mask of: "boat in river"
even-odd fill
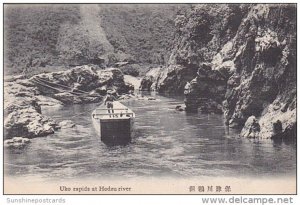
[[[127,144],[130,142],[133,135],[134,128],[133,127],[134,125],[135,113],[130,109],[118,101],[113,101],[113,109],[114,113],[103,104],[101,105],[92,112],[92,119],[94,127],[97,133],[100,137],[102,142],[108,145],[122,145]]]

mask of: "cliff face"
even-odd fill
[[[171,54],[167,64],[159,76],[160,80],[156,82],[157,89],[161,92],[182,92],[186,82],[190,81],[196,77],[199,66],[204,62],[210,62],[217,52],[228,40],[234,36],[242,18],[245,15],[247,7],[243,6],[235,5],[200,4],[191,6],[190,9],[183,10],[176,16],[175,22],[176,32]]]
[[[258,137],[267,138],[283,136],[288,137],[296,137],[296,40],[296,8],[292,5],[258,5],[251,8],[247,16],[242,22],[236,35],[231,41],[233,46],[228,52],[236,52],[232,57],[225,52],[220,54],[216,58],[223,56],[223,61],[221,65],[228,61],[232,64],[231,70],[235,70],[230,76],[227,82],[227,89],[224,102],[224,112],[227,124],[232,127],[242,127],[250,116],[254,116],[257,118],[259,127]],[[242,132],[241,136],[248,136]],[[223,66],[215,68],[219,69]]]
[[[156,85],[159,91],[177,91],[182,92],[186,82],[190,81],[190,87],[186,94],[186,102],[187,110],[195,110],[199,108],[203,111],[210,111],[219,112],[222,108],[226,123],[231,127],[240,129],[244,127],[241,136],[266,138],[279,137],[295,137],[296,123],[296,5],[278,5],[264,4],[262,5],[199,5],[195,6],[184,14],[178,16],[176,20],[177,29],[174,50],[170,58],[167,68],[162,71]]]

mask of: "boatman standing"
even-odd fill
[[[112,91],[108,91],[107,94],[106,99],[105,97],[104,103],[107,107],[108,111],[108,113],[112,113],[112,114],[114,113],[113,106],[113,102],[115,99],[116,98],[112,95]],[[111,115],[110,116],[111,118]],[[114,118],[114,115],[113,116]]]
[[[188,82],[187,82],[184,88],[184,94],[189,94],[191,91],[191,84]]]

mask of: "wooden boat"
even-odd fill
[[[133,133],[133,128],[135,116],[135,113],[130,109],[118,101],[113,101],[113,109],[114,113],[110,113],[113,112],[107,108],[104,104],[95,109],[92,113],[92,119],[94,127],[97,133],[101,137],[101,141],[109,145],[121,145],[128,144],[131,140]]]

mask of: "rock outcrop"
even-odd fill
[[[133,86],[134,90],[138,90],[140,87],[141,83],[141,79],[138,78],[130,75],[124,75],[124,80],[125,84],[130,85],[128,86]]]
[[[248,118],[253,115],[257,117],[260,130],[256,136],[260,138],[266,138],[279,137],[292,138],[296,137],[295,127],[296,125],[296,52],[295,48],[296,42],[296,29],[295,31],[296,20],[295,15],[296,11],[294,5],[259,5],[252,7],[246,18],[242,22],[235,37],[232,41],[233,47],[228,51],[236,55],[223,55],[227,60],[234,62],[235,72],[229,78],[227,85],[227,90],[224,103],[224,112],[226,121],[230,127],[238,128],[243,127]]]
[[[37,110],[30,106],[29,107],[22,109],[18,109],[8,114],[4,121],[4,124],[5,138],[9,138],[15,136],[24,136],[28,138],[32,138],[36,137],[43,136],[54,133],[54,131],[58,129],[59,128],[56,122],[51,119],[48,117],[37,112]]]
[[[31,138],[43,136],[54,133],[57,129],[75,126],[70,122],[63,122],[59,124],[50,118],[42,114],[41,106],[61,106],[62,104],[99,102],[103,97],[108,89],[114,90],[119,94],[125,93],[132,89],[134,86],[125,84],[122,72],[118,69],[111,68],[104,70],[97,70],[93,67],[89,66],[81,66],[65,71],[55,72],[36,75],[29,79],[17,78],[4,83],[4,139],[10,139],[16,137],[22,137]]]
[[[15,137],[24,137],[31,138],[35,137],[42,136],[53,133],[58,127],[57,123],[53,120],[41,114],[41,106],[37,97],[40,93],[36,87],[25,86],[20,84],[16,81],[17,82],[5,82],[4,85],[4,138],[7,139]]]
[[[86,66],[78,66],[69,70],[56,72],[47,73],[36,75],[30,78],[30,82],[34,84],[42,95],[48,96],[58,100],[66,104],[90,103],[95,102],[99,102],[102,98],[102,96],[106,94],[106,90],[110,89],[115,90],[120,94],[125,93],[132,89],[132,86],[125,84],[124,79],[123,73],[118,69],[114,68],[105,69],[100,69],[93,66]]]
[[[213,70],[209,64],[202,64],[198,70],[195,80],[194,78],[190,83],[190,90],[185,93],[185,102],[187,111],[194,111],[199,108],[202,112],[207,112],[222,113],[222,102],[224,98],[226,91],[226,77],[218,70]]]
[[[183,93],[185,85],[196,77],[199,68],[202,63],[210,63],[221,47],[224,46],[229,39],[234,37],[242,19],[247,14],[247,6],[231,5],[200,4],[191,6],[191,9],[186,9],[179,14],[175,20],[176,33],[171,55],[165,68],[161,70],[158,78],[149,82],[157,82],[155,86],[159,92],[168,92]],[[146,79],[149,83],[148,77],[146,75]]]
[[[224,5],[195,5],[184,13],[177,16],[176,21],[177,32],[172,53],[167,66],[152,78],[146,76],[142,82],[143,87],[155,86],[160,92],[173,91],[180,93],[186,92],[186,111],[200,110],[206,112],[223,112],[226,124],[232,128],[243,129],[241,136],[260,138],[275,138],[279,137],[290,138],[296,138],[296,6],[291,4],[264,4]],[[188,88],[184,90],[186,84]]]
[[[57,123],[53,120],[48,117],[41,114],[41,106],[38,100],[35,96],[40,94],[37,88],[33,87],[27,87],[15,82],[4,83],[4,138],[7,139],[15,137],[24,137],[31,138],[35,137],[42,136],[53,133],[59,127]]]
[[[260,130],[260,126],[258,122],[258,121],[255,116],[250,116],[247,120],[240,134],[241,137],[251,138],[255,138],[259,137]]]
[[[152,91],[157,90],[157,89],[159,85],[159,81],[161,76],[164,71],[164,68],[160,67],[155,67],[157,68],[153,68],[147,72],[145,76],[141,81],[139,89],[142,90],[148,91]]]

